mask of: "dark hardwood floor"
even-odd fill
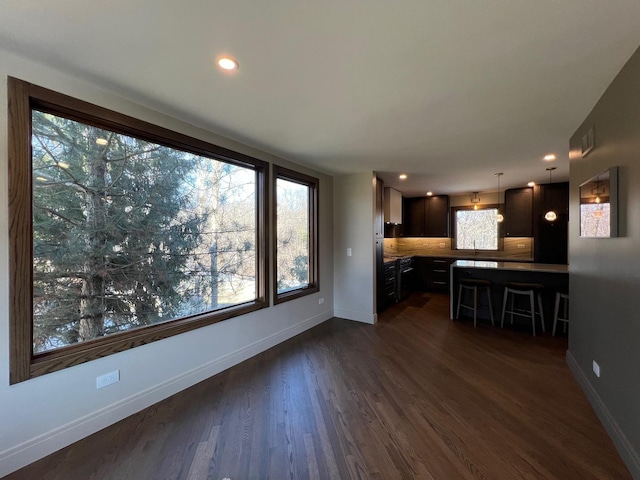
[[[631,478],[565,363],[566,339],[496,328],[483,324],[474,329],[471,321],[448,321],[448,296],[438,294],[418,294],[384,312],[375,326],[334,319],[12,474],[7,479],[67,480],[84,479],[319,479],[616,479]]]

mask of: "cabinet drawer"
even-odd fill
[[[430,258],[427,266],[428,284],[428,288],[434,290],[446,290],[449,288],[450,276],[450,265],[456,260],[452,258]]]

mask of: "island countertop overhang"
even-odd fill
[[[526,271],[533,272],[560,273],[569,273],[569,265],[563,264],[527,263],[523,262],[494,261],[457,260],[451,264],[451,268],[466,268],[477,269],[500,270]]]

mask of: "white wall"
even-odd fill
[[[368,323],[376,323],[375,307],[375,277],[374,220],[375,196],[373,172],[368,172],[334,177],[334,312],[336,317]],[[347,256],[347,248],[352,249],[352,256]]]
[[[332,177],[293,164],[148,109],[51,68],[29,62],[0,50],[0,195],[0,477],[227,368],[333,316],[333,236]],[[309,296],[107,357],[9,386],[8,238],[7,131],[6,76],[13,76],[230,149],[301,171],[319,178],[320,218],[320,292]],[[120,369],[121,379],[119,383],[100,390],[95,389],[95,377],[116,369]],[[319,306],[319,297],[324,297],[325,303]]]

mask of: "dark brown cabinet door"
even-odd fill
[[[437,195],[439,196],[426,197],[425,220],[425,236],[430,237],[449,237],[449,197],[446,195]]]
[[[449,198],[446,194],[437,196],[408,198],[404,199],[403,208],[403,236],[408,237],[449,237]]]
[[[425,235],[425,199],[421,197],[409,198],[405,199],[403,207],[404,220],[403,221],[403,236],[408,237],[420,237]]]
[[[529,187],[524,188],[505,190],[504,233],[506,237],[529,237],[533,236],[533,189]]]
[[[429,288],[428,284],[429,280],[429,259],[426,257],[414,257],[414,289],[420,291],[427,291]]]
[[[569,182],[541,185],[537,197],[534,220],[535,239],[534,244],[534,262],[546,263],[567,264],[568,258]],[[558,217],[556,221],[551,223],[544,219],[544,214],[551,209],[555,210]]]

